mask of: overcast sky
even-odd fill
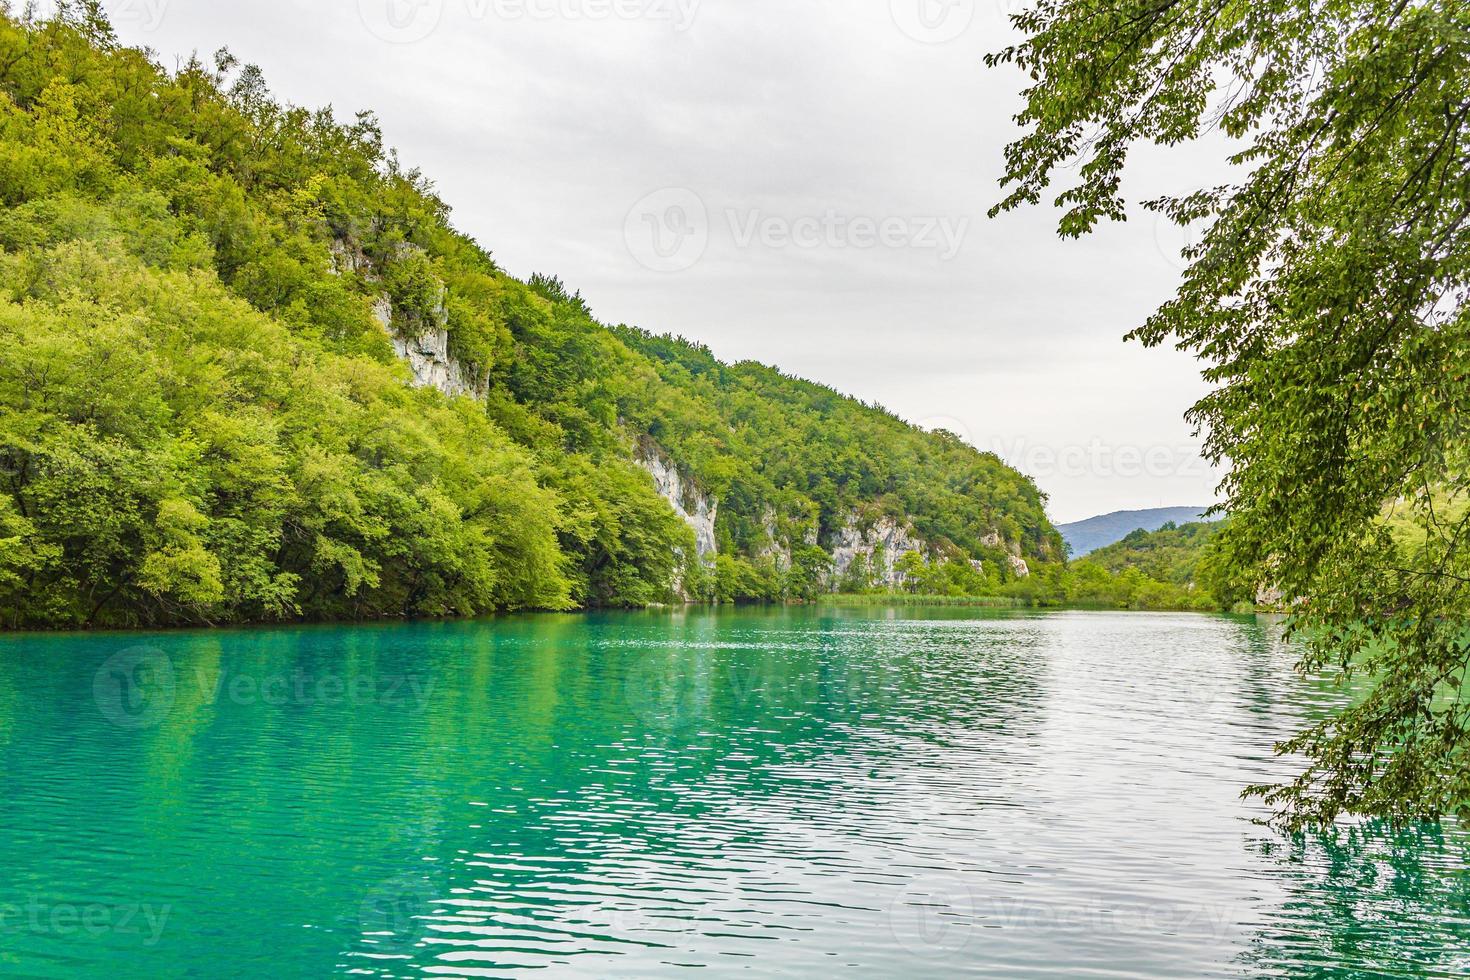
[[[724,360],[756,359],[882,405],[919,425],[947,427],[1036,477],[1058,522],[1124,508],[1210,503],[1219,476],[1204,464],[1182,414],[1205,390],[1193,359],[1121,340],[1173,291],[1182,236],[1143,213],[1081,241],[1058,240],[1052,211],[1036,209],[988,220],[1023,78],[1013,70],[986,70],[981,57],[1008,39],[1007,13],[1019,0],[255,0],[112,0],[107,4],[124,42],[152,47],[165,65],[227,45],[242,61],[260,64],[275,95],[296,104],[374,111],[403,160],[432,177],[460,229],[476,237],[514,276],[553,272],[582,293],[599,317],[704,341]],[[1135,199],[1220,180],[1219,147],[1139,154],[1128,183]]]

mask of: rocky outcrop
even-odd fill
[[[472,382],[458,361],[448,352],[448,329],[442,327],[422,332],[413,337],[405,337],[390,331],[391,340],[396,354],[409,364],[415,386],[436,388],[448,396],[484,397],[484,391]]]
[[[893,588],[903,585],[907,578],[895,568],[904,555],[911,553],[923,554],[927,547],[910,525],[886,516],[866,525],[857,514],[852,514],[838,531],[832,543],[832,574],[830,584],[838,587],[856,560],[862,558],[868,568],[873,584]]]
[[[794,553],[797,548],[815,547],[818,543],[818,532],[814,521],[807,519],[782,520],[774,507],[766,505],[762,514],[762,541],[755,550],[754,557],[759,562],[770,561],[781,574],[790,571],[794,563]]]
[[[682,474],[677,465],[651,438],[640,439],[635,454],[635,462],[650,473],[661,496],[668,501],[677,514],[695,531],[697,557],[702,561],[717,554],[715,527],[718,511],[718,500],[702,492],[693,481]]]
[[[446,290],[442,286],[427,323],[406,321],[394,315],[393,303],[386,293],[375,298],[372,309],[373,316],[387,334],[398,357],[408,363],[414,386],[436,388],[448,396],[484,397],[485,390],[450,352]],[[335,240],[330,247],[333,272],[338,274],[355,273],[370,281],[377,281],[371,261],[358,247]]]
[[[1007,550],[1007,561],[1011,572],[1014,577],[1024,579],[1030,576],[1029,566],[1016,545],[1006,542],[999,532],[992,530],[979,541],[985,548]]]
[[[773,507],[766,506],[762,515],[762,527],[764,539],[756,552],[756,560],[770,560],[781,573],[789,571],[793,561],[791,547],[780,535],[777,514]]]
[[[340,275],[351,273],[371,274],[371,262],[360,247],[340,239],[335,239],[329,244],[330,260],[329,271],[333,274]]]

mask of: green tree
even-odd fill
[[[1220,542],[1232,573],[1275,584],[1294,600],[1288,631],[1304,643],[1303,670],[1371,679],[1372,693],[1278,747],[1307,758],[1305,772],[1288,786],[1254,788],[1291,824],[1327,822],[1345,811],[1416,819],[1470,813],[1470,740],[1466,694],[1470,519],[1463,505],[1470,473],[1463,419],[1470,406],[1470,225],[1470,6],[1459,0],[1310,4],[1286,0],[1046,0],[1012,19],[1026,37],[988,60],[1017,66],[1031,79],[1018,120],[1025,132],[1006,151],[1004,209],[1040,201],[1053,179],[1068,178],[1055,197],[1063,236],[1128,216],[1120,179],[1129,151],[1140,142],[1173,146],[1217,129],[1236,146],[1232,181],[1148,202],[1147,207],[1202,233],[1177,294],[1132,335],[1150,346],[1170,341],[1203,357],[1214,390],[1191,411],[1212,459],[1231,464],[1224,486],[1232,519]],[[1415,528],[1408,547],[1384,526],[1390,507]]]

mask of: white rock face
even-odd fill
[[[866,560],[877,583],[891,588],[902,585],[907,578],[895,568],[906,553],[924,553],[924,544],[907,524],[901,524],[889,517],[882,518],[864,530],[856,514],[849,517],[833,542],[832,549],[833,563],[831,585],[835,587],[860,555]],[[877,567],[872,567],[875,556],[881,548],[882,558]]]
[[[374,302],[373,315],[388,334],[397,357],[407,361],[413,376],[413,384],[418,387],[434,387],[449,396],[484,397],[484,392],[473,383],[459,362],[449,354],[449,334],[447,326],[447,312],[442,301],[436,309],[435,324],[413,336],[404,336],[395,326],[391,301],[383,294]]]
[[[368,272],[371,263],[359,247],[349,245],[339,239],[334,239],[329,246],[331,260],[329,270],[333,274],[341,275],[347,272]]]
[[[792,562],[791,549],[780,539],[777,523],[777,514],[773,507],[767,506],[762,513],[762,526],[764,538],[755,556],[758,559],[770,559],[779,571],[784,572],[790,569]]]
[[[415,337],[404,337],[390,330],[393,347],[398,356],[407,361],[412,372],[415,386],[436,388],[449,396],[483,397],[483,392],[476,387],[466,375],[460,363],[450,355],[448,347],[449,337],[447,328],[439,327],[424,332]]]
[[[677,466],[657,445],[648,440],[642,440],[634,460],[653,476],[658,492],[668,501],[675,511],[695,532],[697,556],[701,561],[718,553],[715,526],[718,510],[718,500],[703,493],[679,473]]]
[[[779,572],[784,573],[789,572],[794,564],[793,551],[798,543],[803,546],[817,546],[817,531],[815,526],[809,527],[802,535],[798,541],[793,541],[788,531],[784,534],[775,507],[767,505],[763,510],[762,519],[763,540],[755,553],[755,558],[759,560],[770,560]]]
[[[485,390],[475,384],[469,373],[449,352],[448,312],[442,287],[431,324],[424,328],[406,333],[395,321],[391,300],[387,295],[379,295],[373,303],[372,314],[389,337],[396,355],[408,363],[415,387],[434,387],[449,396],[485,397]],[[332,272],[336,274],[361,273],[370,280],[375,280],[370,261],[360,248],[335,240],[330,246]]]
[[[1007,558],[1012,574],[1017,578],[1028,578],[1030,574],[1029,565],[1021,556],[1014,545],[1008,547],[998,531],[991,530],[986,536],[982,537],[980,543],[987,548],[998,549],[1007,547],[1010,552]]]

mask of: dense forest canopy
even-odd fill
[[[1171,342],[1202,357],[1214,389],[1192,412],[1214,462],[1231,464],[1223,488],[1232,517],[1220,549],[1234,576],[1274,584],[1293,604],[1288,630],[1305,644],[1304,671],[1363,681],[1372,692],[1279,748],[1309,761],[1291,785],[1257,788],[1291,824],[1322,823],[1348,811],[1404,819],[1470,814],[1470,629],[1470,444],[1463,421],[1470,404],[1470,6],[1462,0],[1106,0],[1043,0],[1012,19],[1025,38],[989,60],[1021,68],[1028,78],[1019,139],[1007,149],[1004,209],[1051,199],[1063,211],[1060,233],[1073,236],[1128,214],[1121,177],[1129,154],[1138,144],[1174,145],[1218,129],[1237,145],[1233,181],[1147,202],[1147,206],[1202,233],[1178,292],[1134,335],[1149,345]]]
[[[155,624],[470,614],[505,609],[645,604],[675,599],[797,599],[842,586],[873,587],[876,552],[835,575],[833,541],[891,521],[922,544],[922,561],[978,591],[1006,587],[1027,560],[1040,569],[1064,555],[1030,479],[946,433],[923,433],[885,411],[754,363],[724,365],[695,343],[597,322],[583,299],[550,274],[519,282],[452,224],[428,181],[387,149],[373,117],[299,108],[275,99],[259,71],[224,51],[166,70],[147,52],[120,46],[97,2],[73,2],[48,19],[0,16],[0,458],[0,623],[8,627]],[[650,459],[681,476],[682,492],[713,514],[717,553],[703,554],[690,524],[650,476]],[[434,337],[444,338],[443,385],[423,384],[410,365]]]

